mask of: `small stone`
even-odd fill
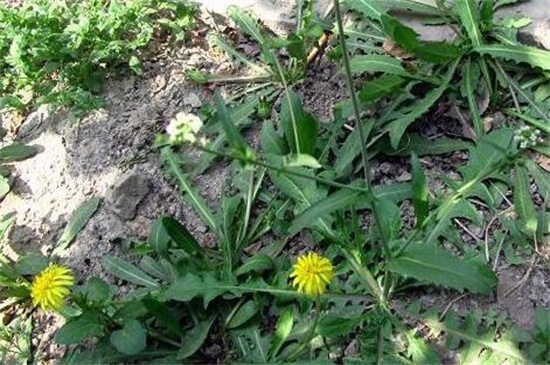
[[[149,180],[145,177],[139,174],[134,173],[127,176],[118,182],[113,189],[108,192],[106,197],[112,211],[125,220],[131,220],[135,217],[138,205],[147,194],[150,188]]]
[[[401,182],[410,181],[411,179],[411,175],[408,171],[404,171],[404,172],[400,174],[400,175],[396,177],[396,181]]]
[[[550,18],[538,22],[535,26],[535,30],[534,28],[533,36],[537,42],[538,42],[545,48],[549,50],[550,50]]]
[[[198,96],[197,95],[197,94],[190,92],[187,96],[183,98],[183,104],[191,106],[193,108],[198,108],[202,106],[202,102]]]

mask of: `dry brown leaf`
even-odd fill
[[[536,162],[539,166],[545,170],[545,171],[550,172],[550,159],[548,156],[541,154],[540,153],[536,159]]]
[[[406,52],[402,47],[397,44],[390,38],[386,38],[383,44],[383,48],[385,52],[398,59],[401,60],[412,59],[413,55]]]

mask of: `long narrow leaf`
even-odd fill
[[[140,285],[151,288],[155,288],[159,286],[158,282],[154,279],[135,266],[121,259],[111,255],[103,257],[102,262],[105,271],[119,278],[127,281],[137,285]]]
[[[493,272],[488,268],[480,264],[459,259],[455,257],[448,251],[431,244],[421,243],[411,245],[399,256],[391,259],[387,266],[390,271],[406,276],[411,277],[431,283],[460,290],[466,289],[471,292],[489,294],[497,283],[497,279]]]
[[[527,63],[534,67],[539,67],[544,70],[550,70],[550,51],[543,50],[538,48],[520,45],[491,44],[493,45],[479,45],[474,47],[474,51],[481,54],[486,54],[496,58],[499,58],[507,60],[511,60],[518,63]]]
[[[474,47],[480,46],[482,42],[481,33],[479,29],[479,10],[477,7],[475,0],[462,0],[455,2],[456,10],[467,33]]]
[[[84,227],[97,210],[100,203],[100,198],[92,198],[82,203],[72,214],[63,232],[56,245],[56,252],[66,249],[72,241]]]
[[[169,170],[176,178],[181,188],[185,198],[190,202],[193,207],[201,217],[206,225],[214,232],[219,233],[218,227],[212,213],[203,197],[194,189],[181,169],[179,160],[174,154],[169,147],[161,149],[161,154]]]

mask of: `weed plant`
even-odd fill
[[[491,295],[498,282],[495,271],[503,252],[523,251],[546,263],[540,244],[548,244],[548,173],[532,159],[534,152],[547,157],[550,53],[517,43],[515,26],[526,22],[514,19],[498,24],[492,12],[504,2],[464,0],[450,6],[440,0],[435,7],[407,0],[398,2],[347,0],[334,2],[336,47],[330,54],[340,61],[350,98],[334,108],[335,120],[329,127],[322,126],[302,106],[299,96],[292,89],[293,69],[281,66],[280,43],[289,48],[296,36],[266,40],[262,27],[250,14],[234,7],[232,14],[243,31],[262,44],[264,61],[271,65],[270,83],[280,88],[281,106],[276,121],[257,111],[264,99],[246,91],[238,103],[229,104],[216,92],[215,104],[205,120],[180,112],[155,142],[166,169],[179,187],[185,204],[194,209],[217,240],[217,248],[205,248],[185,226],[170,216],[159,217],[152,225],[147,242],[132,242],[134,262],[108,255],[102,261],[105,271],[133,285],[135,289],[120,299],[112,285],[95,276],[72,290],[62,311],[68,321],[55,335],[59,344],[76,345],[94,339],[94,345],[85,350],[77,347],[63,360],[65,364],[140,362],[163,363],[272,363],[288,362],[366,364],[442,364],[442,353],[455,354],[458,363],[547,363],[550,352],[548,311],[538,307],[532,331],[515,330],[508,320],[493,312],[458,313],[452,310],[436,311],[411,298],[427,287],[442,287],[462,295]],[[185,143],[206,154],[231,162],[231,174],[218,204],[206,201],[193,184],[193,175],[179,148]],[[454,42],[424,42],[390,12],[401,6],[422,12],[457,31]],[[462,118],[463,138],[426,137],[410,128],[441,104],[452,104]],[[371,175],[372,159],[378,155],[408,156],[412,181],[375,185]],[[456,167],[457,179],[425,169],[424,156],[445,154],[465,150],[468,162]],[[254,119],[262,122],[261,150],[252,149],[240,131]],[[310,239],[315,247],[290,258],[287,244],[301,235]],[[469,224],[495,232],[468,244],[461,229]],[[413,205],[415,224],[406,228],[401,207],[406,200]],[[340,6],[361,15],[363,22],[346,26]],[[487,126],[487,117],[499,110],[509,117],[500,125]],[[531,189],[531,180],[542,197],[542,204],[535,205]],[[430,187],[436,179],[446,187],[438,192]],[[368,73],[368,81],[354,79],[354,75]],[[220,348],[213,359],[210,348]],[[392,52],[383,49],[392,41]],[[514,210],[514,217],[503,213]]]

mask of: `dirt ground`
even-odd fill
[[[186,80],[185,72],[196,68],[212,73],[239,73],[230,62],[208,48],[204,43],[195,45],[189,43],[178,48],[161,46],[154,56],[144,62],[145,73],[139,77],[132,75],[107,82],[105,89],[105,106],[78,120],[72,120],[66,112],[52,112],[43,107],[27,116],[19,130],[21,140],[39,148],[40,152],[34,158],[14,164],[14,182],[12,192],[0,203],[0,216],[10,212],[16,212],[15,225],[9,232],[4,251],[11,259],[30,251],[39,251],[48,255],[54,247],[70,215],[79,204],[93,197],[101,198],[100,208],[59,260],[69,266],[82,282],[92,276],[103,277],[116,284],[123,284],[106,275],[101,266],[101,258],[108,254],[125,256],[124,238],[146,239],[151,222],[161,215],[171,215],[181,222],[205,245],[216,244],[195,213],[182,203],[180,194],[161,166],[158,154],[151,148],[155,134],[163,131],[169,120],[179,111],[197,113],[204,102],[212,97],[212,90]],[[550,306],[550,269],[535,263],[524,285],[505,297],[501,295],[516,284],[529,270],[529,261],[523,266],[508,266],[503,259],[498,271],[500,279],[498,293],[493,297],[465,296],[454,303],[455,308],[464,309],[476,307],[506,310],[519,325],[529,327],[532,323],[531,316],[535,306]],[[306,107],[323,121],[330,122],[331,107],[345,96],[345,89],[334,65],[324,61],[318,68],[309,71],[307,79],[298,87]],[[38,360],[55,363],[66,351],[52,342],[53,333],[64,321],[58,315],[34,313],[35,333],[32,344],[42,350]],[[196,185],[215,207],[229,170],[222,164],[213,167],[196,179]],[[375,161],[373,167],[380,177],[410,179],[405,173],[409,168],[400,161]],[[434,289],[418,294],[427,305],[443,308],[460,294],[444,290]],[[4,125],[10,119],[3,116]]]

